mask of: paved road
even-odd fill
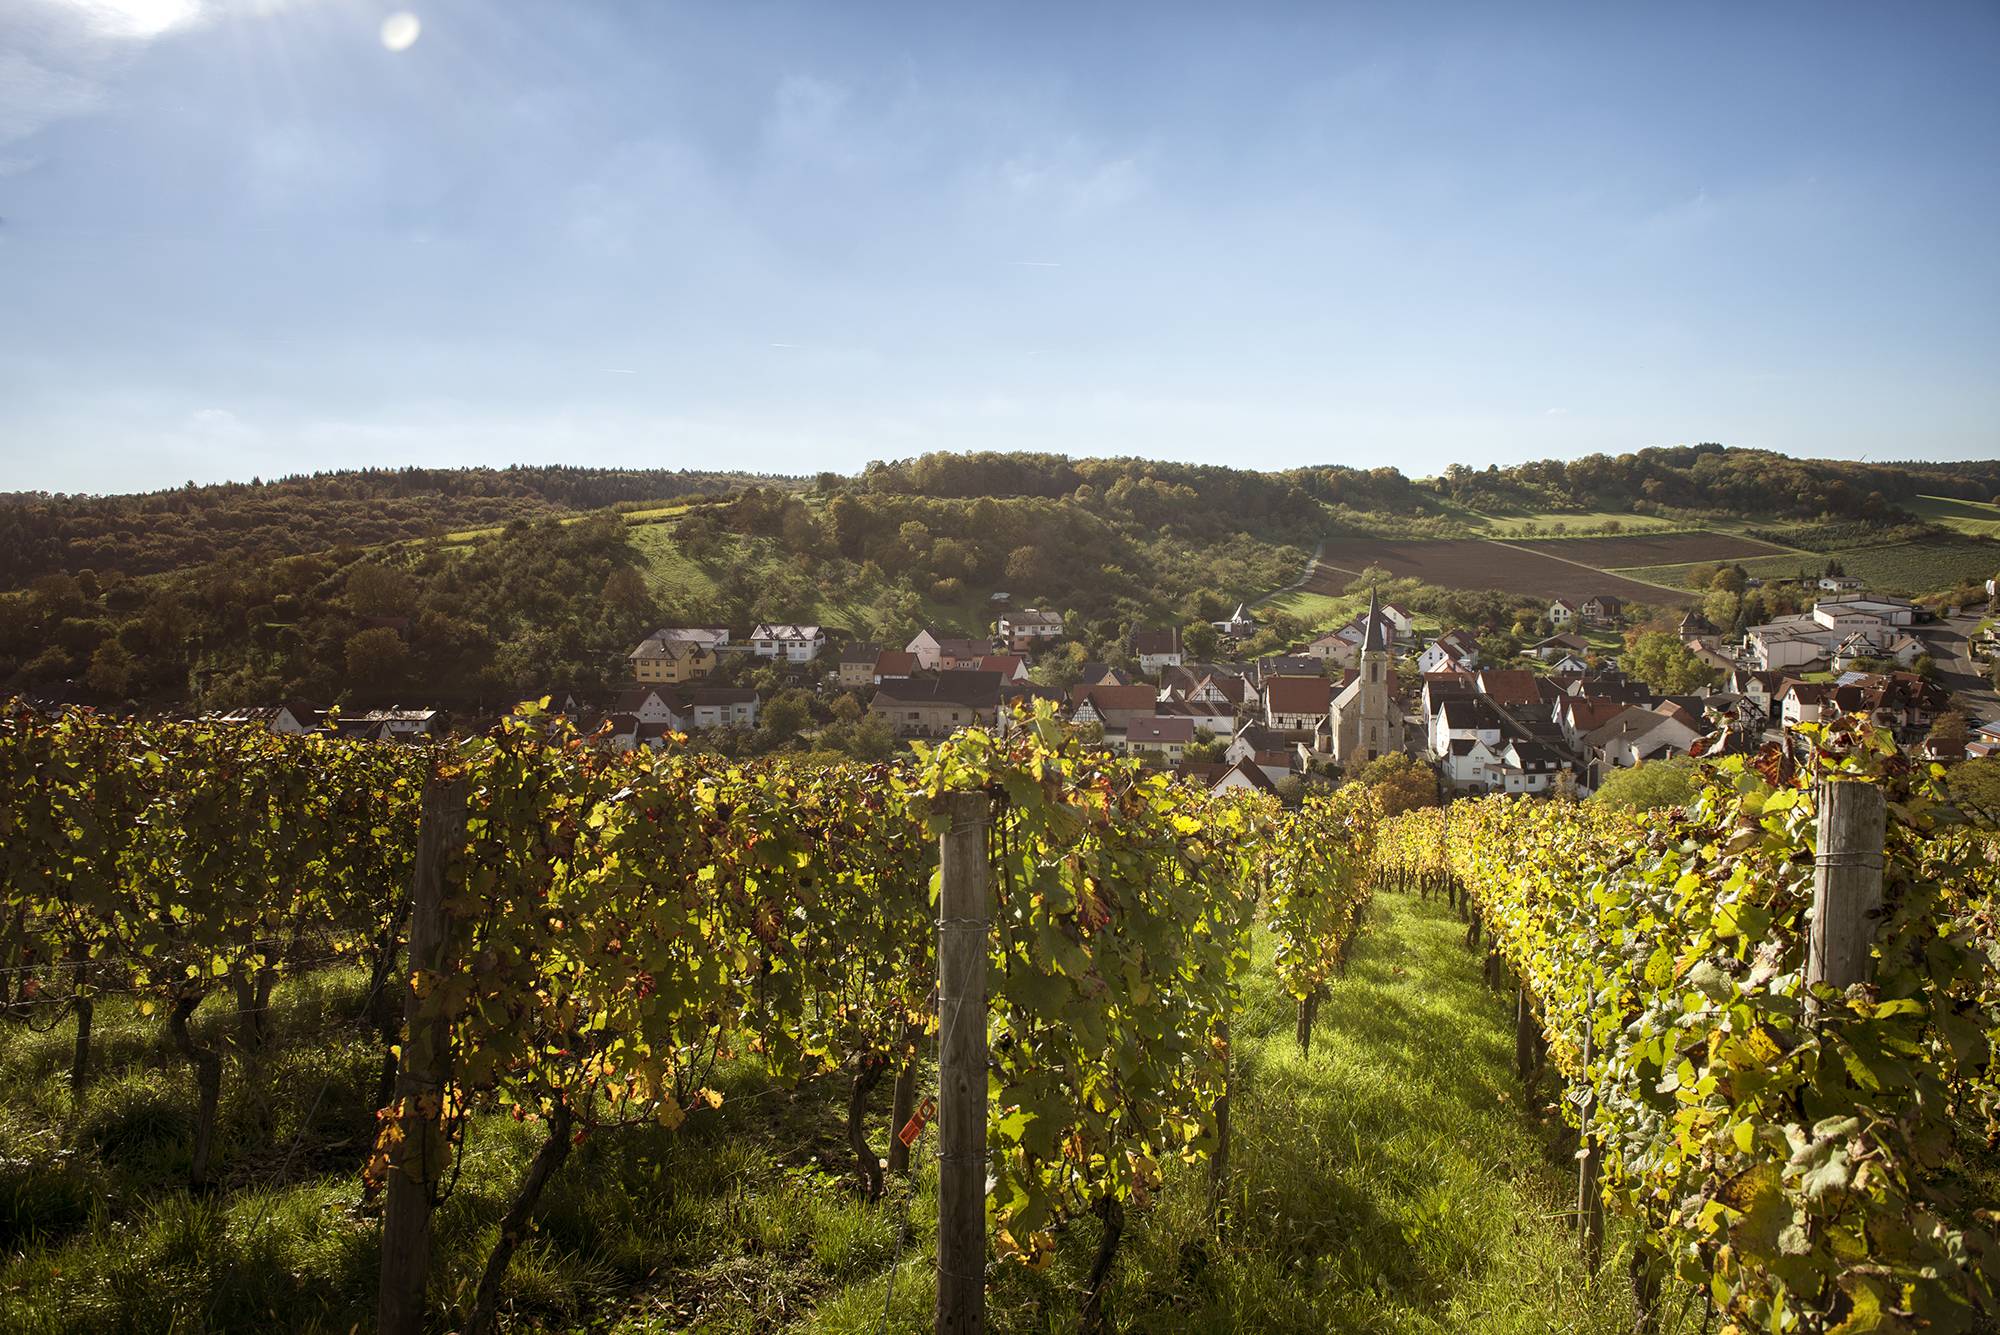
[[[2000,718],[2000,693],[1996,693],[1982,664],[1968,655],[1971,638],[1981,618],[1977,613],[1954,618],[1931,625],[1914,627],[1931,646],[1940,682],[1963,697],[1974,720],[1982,722]]]

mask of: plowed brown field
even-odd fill
[[[1486,588],[1540,598],[1565,597],[1576,601],[1595,595],[1611,595],[1628,601],[1665,605],[1689,602],[1691,594],[1637,582],[1521,546],[1476,539],[1405,540],[1355,538],[1329,540],[1305,588],[1316,592],[1337,593],[1369,564],[1384,567],[1399,577],[1412,577],[1447,588]]]
[[[1706,531],[1692,531],[1645,535],[1519,540],[1516,545],[1601,569],[1733,560],[1788,554],[1784,548],[1738,535]]]

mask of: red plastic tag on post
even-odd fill
[[[911,1147],[921,1135],[927,1123],[936,1114],[936,1100],[928,1096],[898,1134],[898,1138],[905,1147]]]

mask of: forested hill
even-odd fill
[[[0,497],[0,689],[149,705],[260,703],[294,696],[353,705],[412,699],[483,711],[554,688],[601,688],[619,679],[629,644],[654,625],[815,621],[858,638],[902,642],[919,623],[976,634],[989,624],[993,592],[1066,609],[1078,642],[1097,652],[1139,626],[1198,625],[1297,579],[1318,540],[1346,532],[1444,534],[1486,522],[1492,513],[1645,515],[1699,527],[1704,515],[1818,521],[1871,530],[1915,521],[1904,509],[1923,496],[1991,496],[2000,465],[1902,466],[1847,464],[1704,446],[1410,478],[1392,468],[1317,467],[1265,472],[1137,459],[1072,459],[1046,454],[933,454],[810,479],[687,471],[533,468],[351,472],[121,497]]]
[[[499,469],[374,469],[333,472],[123,495],[0,494],[0,566],[9,587],[20,587],[47,573],[90,571],[140,575],[192,566],[215,560],[261,561],[348,546],[362,547],[500,525],[519,519],[679,497],[693,492],[726,493],[786,479],[689,470],[521,466]]]
[[[929,454],[908,460],[870,464],[857,479],[822,472],[815,489],[949,499],[1029,497],[1105,506],[1158,522],[1194,520],[1198,510],[1236,531],[1273,525],[1291,531],[1385,520],[1448,526],[1455,509],[1719,512],[1758,517],[1888,520],[1920,494],[1986,501],[2000,490],[2000,462],[1876,464],[1794,459],[1766,452],[1701,445],[1478,469],[1455,466],[1437,478],[1413,479],[1392,468],[1312,467],[1270,472],[1125,458],[1077,459],[1042,453]],[[435,537],[543,516],[739,492],[754,485],[801,492],[814,484],[803,478],[692,470],[520,466],[497,469],[368,469],[118,495],[0,494],[0,587],[20,588],[49,573],[141,575],[223,561],[248,561]]]

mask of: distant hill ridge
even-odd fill
[[[854,489],[876,494],[951,499],[1034,497],[1172,516],[1189,500],[1250,520],[1238,528],[1274,523],[1293,530],[1414,526],[1414,532],[1447,537],[1457,525],[1454,511],[1716,512],[1777,520],[1837,519],[1879,524],[1914,519],[1900,508],[1923,494],[1984,501],[2000,492],[2000,461],[1872,463],[1806,459],[1708,444],[1476,469],[1456,464],[1437,477],[1411,480],[1396,469],[1325,466],[1263,471],[1132,458],[1075,458],[1045,453],[938,453],[869,465],[855,478],[824,472],[815,478],[739,472],[570,466],[362,469],[120,495],[0,493],[0,587],[21,588],[44,574],[92,571],[141,575],[223,561],[262,561],[349,546],[364,547],[499,526],[517,520],[772,487],[787,491]]]

